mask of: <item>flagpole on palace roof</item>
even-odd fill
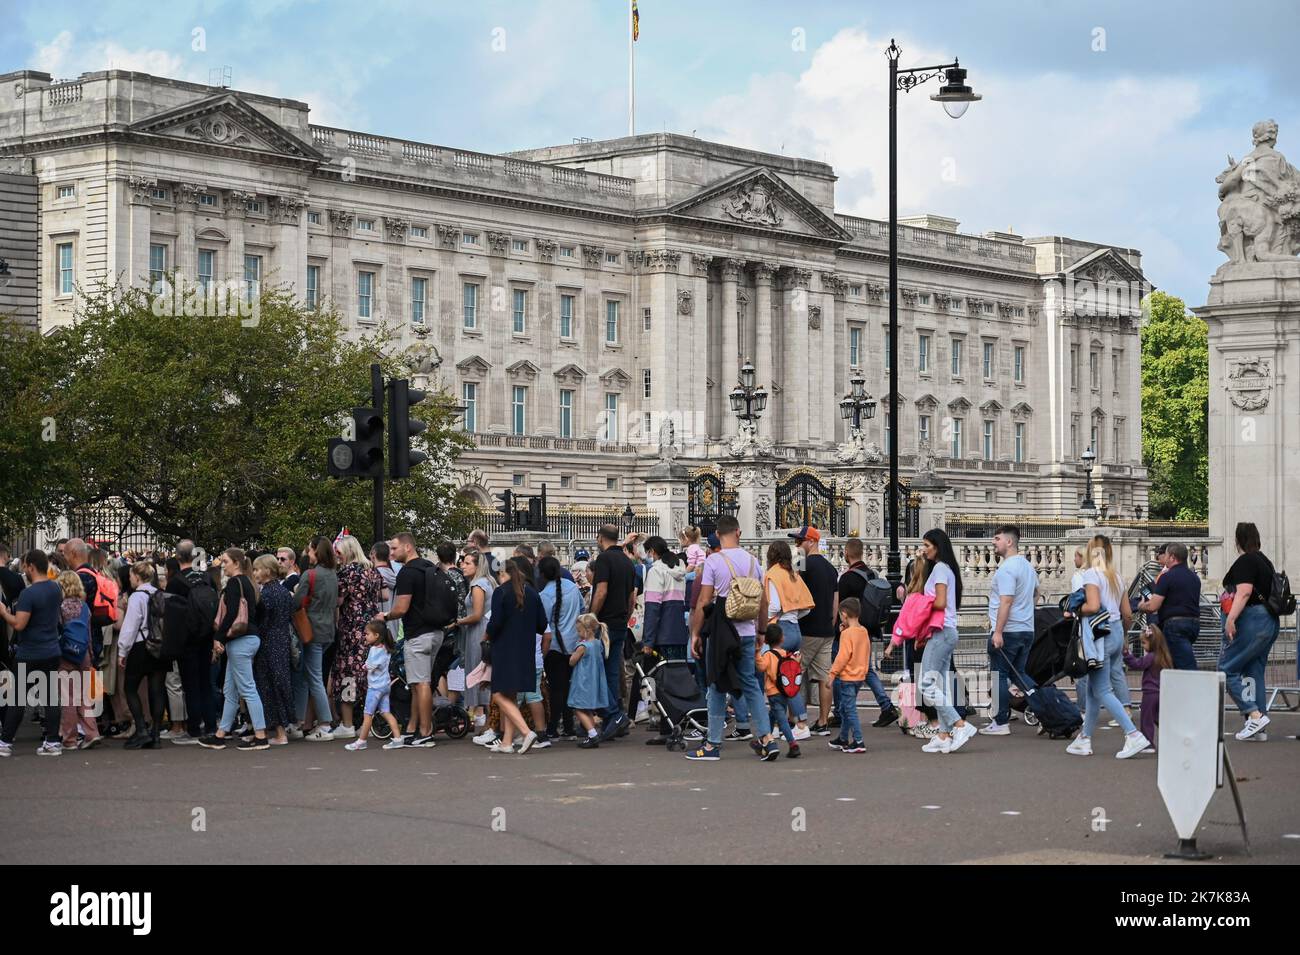
[[[635,136],[635,60],[634,45],[637,38],[638,28],[638,12],[636,8],[636,0],[629,0],[629,89],[628,112],[628,136]]]

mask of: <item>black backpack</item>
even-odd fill
[[[854,568],[852,572],[864,578],[864,586],[861,599],[860,623],[869,630],[882,630],[893,602],[889,581],[873,576],[862,568]]]
[[[219,600],[219,596],[208,574],[201,571],[193,570],[186,574],[185,580],[189,586],[187,602],[187,616],[185,649],[190,650],[200,649],[210,643],[212,639]]]
[[[178,647],[183,645],[185,636],[183,624],[184,616],[173,612],[169,613],[169,606],[179,605],[179,600],[175,595],[169,594],[162,590],[156,590],[148,596],[143,642],[149,654],[156,660],[175,658]],[[178,631],[169,639],[167,623],[170,615],[173,621],[173,630]],[[174,624],[180,616],[180,627]]]
[[[1297,601],[1291,590],[1286,572],[1275,570],[1272,579],[1272,584],[1269,597],[1264,602],[1267,610],[1276,618],[1296,613]]]
[[[436,629],[445,630],[452,626],[459,617],[460,604],[455,587],[450,578],[437,564],[432,564],[424,570],[424,601],[421,616],[427,625]]]

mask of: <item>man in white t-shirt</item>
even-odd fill
[[[1010,668],[1014,667],[1031,688],[1034,684],[1026,672],[1029,652],[1034,640],[1034,613],[1039,580],[1036,570],[1018,551],[1020,532],[1016,525],[1006,524],[997,528],[993,537],[994,550],[1000,561],[990,587],[988,608],[991,631],[988,652],[992,669],[998,674],[996,712],[991,722],[979,730],[983,735],[1009,735],[1010,706],[1009,685]]]

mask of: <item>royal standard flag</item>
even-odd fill
[[[632,0],[632,37],[633,41],[639,40],[639,12],[637,6],[636,0]]]

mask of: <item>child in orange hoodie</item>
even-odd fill
[[[840,633],[838,654],[829,671],[842,723],[839,737],[829,743],[830,747],[845,753],[859,754],[865,752],[856,704],[857,695],[865,682],[870,664],[871,645],[868,631],[859,624],[860,602],[857,598],[847,598],[839,603],[839,617],[843,628]]]
[[[780,663],[789,656],[781,647],[784,635],[780,625],[775,623],[768,626],[764,635],[764,643],[756,646],[755,657],[756,670],[764,675],[766,700],[769,706],[769,716],[774,732],[779,731],[788,743],[788,758],[798,758],[801,754],[800,748],[794,738],[787,712],[789,699],[778,685]]]

